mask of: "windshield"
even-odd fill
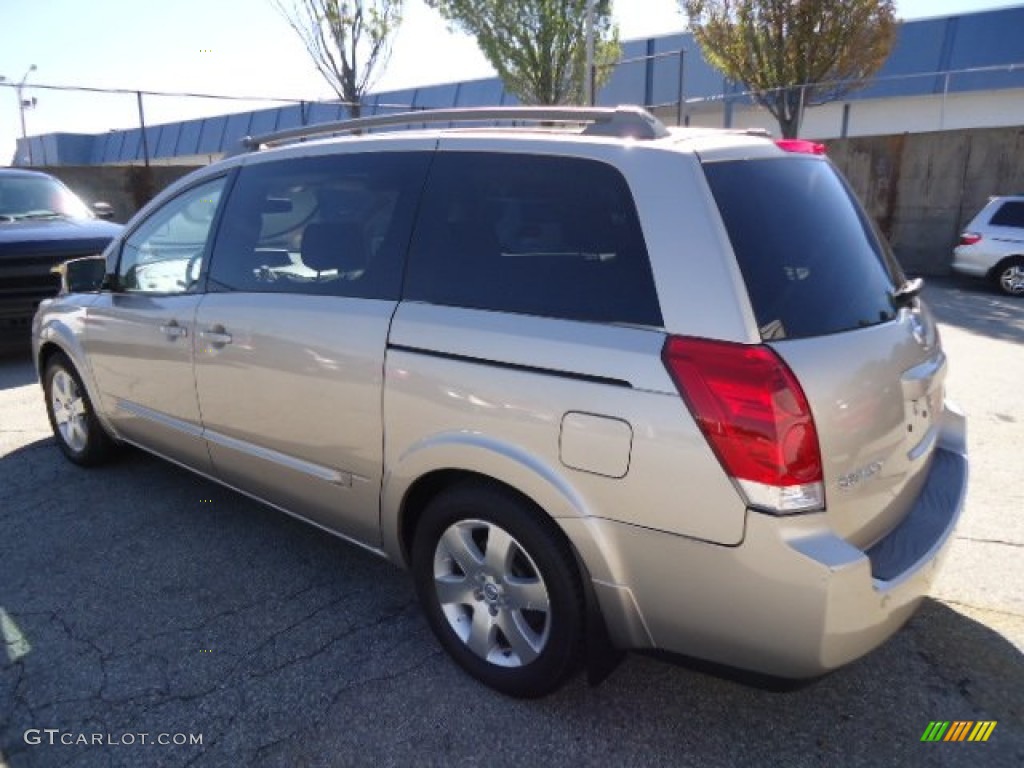
[[[44,176],[21,176],[0,174],[0,222],[30,219],[57,218],[67,218],[84,219],[93,218],[93,215],[84,203],[66,187],[55,178]]]
[[[904,280],[898,267],[842,178],[827,161],[816,158],[783,158],[707,163],[704,168],[743,275],[763,340],[819,336],[886,322],[895,317],[897,308],[892,293]]]

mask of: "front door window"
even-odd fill
[[[191,293],[197,286],[213,221],[225,183],[225,178],[221,177],[191,189],[168,203],[144,222],[128,237],[123,247],[118,273],[120,290],[124,292],[167,294]]]

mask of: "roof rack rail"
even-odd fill
[[[378,115],[304,126],[257,136],[247,136],[242,139],[242,151],[252,151],[264,146],[278,145],[311,137],[331,134],[350,133],[377,128],[444,122],[490,122],[513,121],[579,123],[589,123],[582,133],[588,135],[656,139],[669,135],[666,126],[653,115],[640,107],[620,106],[613,108],[572,107],[493,107],[442,109],[405,112],[389,115]]]

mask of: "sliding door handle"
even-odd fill
[[[188,334],[187,328],[178,324],[177,320],[172,320],[169,322],[159,327],[160,331],[166,336],[171,339],[182,338],[187,336]]]
[[[208,342],[213,346],[218,347],[232,343],[232,336],[221,326],[214,326],[213,328],[200,332],[200,338]]]

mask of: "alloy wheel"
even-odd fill
[[[542,653],[549,638],[551,625],[551,605],[547,587],[536,564],[521,544],[504,529],[490,522],[473,519],[459,521],[448,527],[438,540],[434,557],[434,586],[441,609],[451,628],[462,643],[481,659],[502,667],[520,667],[530,663]]]
[[[88,441],[87,409],[84,396],[75,380],[70,373],[62,368],[55,372],[52,380],[51,393],[51,403],[54,420],[61,439],[68,448],[76,453],[83,451]]]
[[[1016,264],[1004,270],[1000,275],[1000,284],[1002,288],[1007,294],[1018,295],[1024,294],[1024,265]]]

